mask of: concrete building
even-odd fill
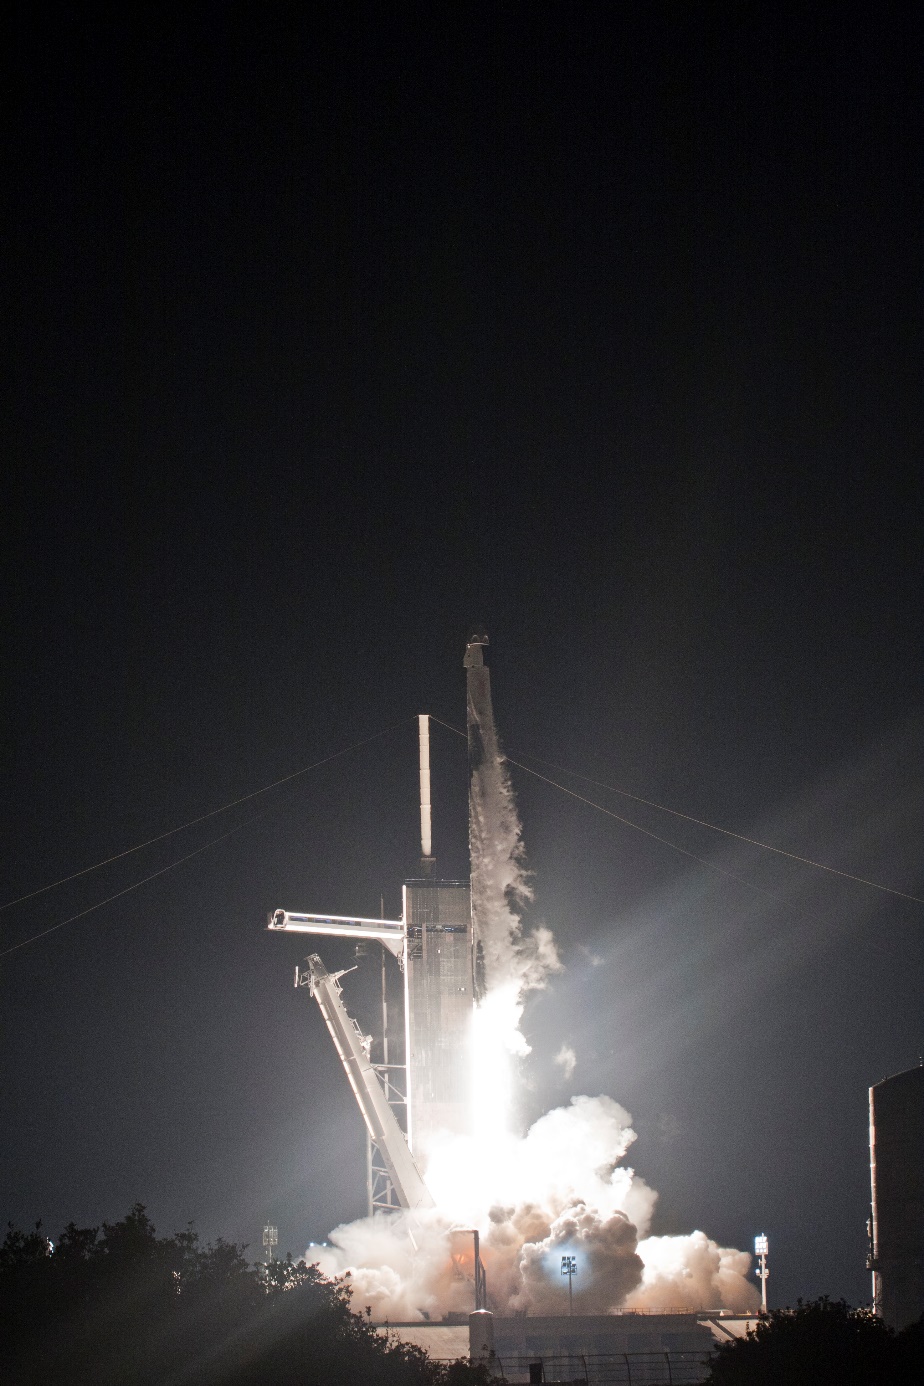
[[[450,1361],[461,1357],[490,1362],[496,1374],[511,1383],[548,1382],[624,1383],[628,1386],[695,1386],[706,1378],[711,1358],[718,1344],[740,1337],[756,1324],[756,1319],[724,1314],[651,1314],[628,1312],[611,1315],[537,1316],[505,1317],[474,1313],[467,1322],[437,1323],[420,1322],[379,1325],[379,1331],[424,1348],[435,1360]]]
[[[869,1268],[873,1273],[873,1297],[876,1310],[887,1324],[899,1330],[918,1320],[924,1312],[924,1066],[919,1066],[881,1081],[870,1089],[870,1150],[872,1201]]]

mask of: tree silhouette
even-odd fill
[[[136,1204],[122,1221],[97,1228],[66,1227],[53,1251],[39,1225],[27,1234],[11,1226],[0,1249],[0,1380],[7,1386],[235,1386],[313,1386],[354,1382],[369,1386],[472,1386],[489,1381],[484,1370],[461,1363],[449,1368],[430,1360],[420,1349],[385,1338],[351,1308],[351,1292],[346,1282],[327,1280],[316,1267],[288,1259],[258,1269],[247,1264],[241,1247],[222,1241],[202,1246],[192,1226],[172,1237],[158,1238],[142,1204]]]
[[[897,1335],[869,1311],[852,1309],[846,1302],[823,1297],[807,1303],[799,1302],[796,1309],[775,1310],[744,1338],[719,1347],[708,1378],[708,1386],[829,1386],[911,1386],[924,1378],[924,1360],[920,1325]]]

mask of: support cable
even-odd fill
[[[924,899],[881,884],[867,878],[836,868],[722,827],[610,785],[530,754],[530,759],[559,770],[576,778],[610,791],[694,824],[706,828],[750,845],[781,855],[798,862],[916,903],[924,904]],[[519,765],[529,773],[538,774],[525,766]]]
[[[589,777],[552,762],[530,755],[531,759],[591,784],[699,826],[798,862],[915,903],[924,904],[924,899],[843,870],[836,868],[722,827]],[[506,754],[509,763],[624,824],[698,861],[737,880],[741,879],[662,837],[548,777]],[[463,738],[464,732],[434,716],[432,720]],[[743,880],[754,889],[764,889]]]
[[[196,825],[212,818],[257,797],[261,796],[389,733],[404,725],[408,721],[417,719],[405,718],[399,722],[331,754],[262,788],[240,797],[209,812],[105,859],[1,905],[0,912],[32,899],[57,887],[70,882]],[[216,837],[215,842],[222,841]]]
[[[665,845],[674,851],[694,860],[707,869],[721,875],[763,895],[773,895],[770,891],[741,877],[629,819],[617,814],[604,806],[554,781],[502,752],[505,761],[526,772],[623,824]],[[460,736],[466,736],[461,730],[433,716],[433,720]]]
[[[0,952],[0,959],[82,918],[173,869],[246,827],[266,814],[268,809],[233,828],[227,832],[195,849],[184,856],[98,902],[62,921]]]

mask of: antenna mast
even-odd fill
[[[420,813],[421,829],[421,873],[425,878],[431,875],[435,859],[432,854],[431,788],[430,779],[430,762],[429,717],[426,713],[418,716],[419,728]]]

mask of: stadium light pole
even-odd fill
[[[573,1275],[577,1270],[576,1257],[572,1255],[567,1255],[561,1257],[561,1276],[567,1275],[569,1288],[569,1315],[573,1316],[573,1302],[572,1279]]]
[[[767,1280],[769,1273],[767,1262],[769,1247],[768,1238],[764,1233],[755,1237],[754,1247],[755,1255],[759,1261],[759,1265],[756,1269],[756,1275],[761,1281],[762,1314],[766,1315],[768,1311],[767,1300]]]
[[[270,1264],[275,1258],[275,1248],[278,1243],[278,1230],[276,1226],[267,1224],[264,1228],[263,1233],[263,1242],[266,1264]]]

